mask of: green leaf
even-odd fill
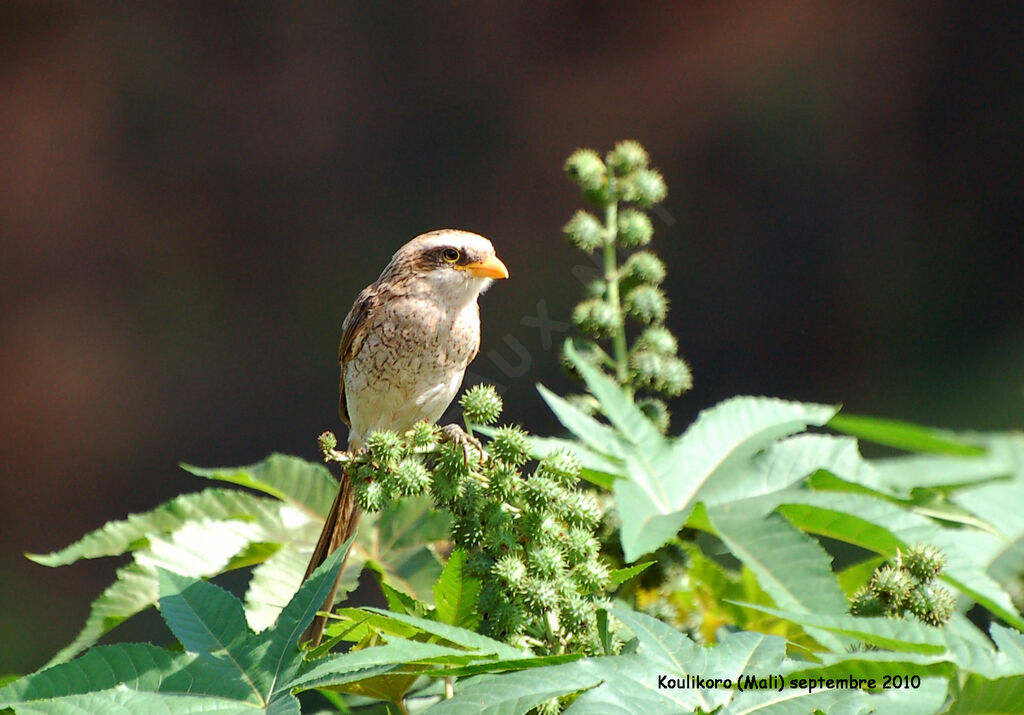
[[[465,549],[458,548],[453,551],[440,577],[433,588],[436,607],[435,615],[438,621],[450,625],[468,628],[474,628],[479,619],[475,609],[481,588],[481,580],[465,575],[464,568],[467,557]]]
[[[217,488],[177,497],[148,512],[129,515],[124,521],[111,521],[66,548],[45,555],[27,554],[28,558],[42,565],[54,567],[73,563],[81,559],[120,555],[129,551],[146,547],[151,536],[172,533],[191,521],[256,520],[266,524],[275,520],[280,507],[272,501],[239,491]]]
[[[537,389],[559,421],[591,451],[606,458],[621,458],[625,453],[621,439],[617,432],[542,385],[538,384]],[[537,438],[531,438],[531,445],[543,446],[541,441],[534,442]]]
[[[430,606],[424,602],[391,586],[382,579],[378,579],[378,583],[387,602],[389,610],[419,617],[424,617],[432,610]]]
[[[673,536],[685,522],[696,501],[698,493],[722,475],[737,469],[748,469],[752,456],[781,438],[812,425],[824,424],[835,412],[835,407],[797,403],[767,398],[740,397],[731,399],[703,412],[681,437],[660,448],[638,450],[628,457],[630,479],[615,481],[613,488],[620,513],[631,515],[622,523],[621,538],[626,560],[630,562],[660,546]]]
[[[759,584],[782,610],[832,614],[844,614],[848,612],[848,603],[831,569],[832,559],[817,541],[801,532],[777,514],[771,514],[764,518],[758,518],[756,514],[720,507],[708,510],[708,516],[717,534],[733,555],[746,565],[756,576]],[[843,641],[826,632],[811,630],[808,634],[832,650],[843,649]]]
[[[1024,675],[989,680],[979,675],[972,675],[967,680],[949,710],[944,712],[952,715],[985,713],[993,715],[999,713],[1015,715],[1021,712],[1021,703],[1024,703]]]
[[[323,604],[332,587],[352,541],[351,538],[329,556],[319,568],[306,580],[283,610],[275,623],[260,634],[260,647],[252,650],[249,656],[253,665],[258,665],[259,675],[254,681],[268,701],[279,690],[285,687],[297,672],[302,660],[298,645],[300,637]]]
[[[1006,592],[986,573],[977,555],[997,550],[999,540],[987,533],[963,529],[944,529],[931,520],[879,499],[851,494],[801,490],[762,498],[762,507],[770,500],[784,503],[778,510],[799,528],[867,548],[893,558],[897,549],[920,543],[933,544],[947,556],[947,564],[940,577],[1017,628],[1024,629],[1024,622]]]
[[[250,633],[247,626],[242,605],[234,596],[213,584],[180,575],[158,568],[161,616],[186,650],[199,653],[211,653],[230,650],[239,641],[246,642]]]
[[[264,498],[259,506],[260,516],[255,520],[232,520],[220,521],[201,519],[187,521],[170,535],[152,535],[147,546],[136,551],[133,562],[117,571],[114,582],[93,602],[85,625],[73,642],[56,654],[49,664],[63,662],[79,653],[127,618],[155,604],[158,597],[157,567],[192,577],[208,577],[225,571],[236,555],[246,550],[249,545],[283,538],[285,511],[291,507]],[[300,537],[305,531],[293,529],[293,537]],[[310,532],[307,539],[313,540],[316,535]],[[310,529],[318,529],[311,521]],[[234,502],[229,496],[224,502]],[[273,516],[276,511],[276,524]]]
[[[654,564],[654,561],[650,561],[628,567],[613,570],[610,575],[610,587],[614,588],[628,581],[641,573]]]
[[[161,713],[208,713],[212,715],[244,715],[253,713],[255,707],[232,700],[208,696],[196,696],[192,694],[139,692],[119,685],[110,690],[74,695],[48,701],[38,701],[18,706],[18,712],[34,715],[80,715],[84,713],[102,713],[106,715],[133,715]],[[299,713],[297,701],[293,710],[274,709],[275,715],[284,715],[288,713]]]
[[[300,509],[310,516],[326,516],[337,492],[338,482],[324,465],[310,462],[297,457],[280,454],[273,454],[261,462],[243,467],[205,468],[182,464],[182,468],[196,476],[235,484],[263,492]]]
[[[588,388],[598,400],[604,413],[620,435],[636,446],[642,449],[656,449],[663,443],[664,438],[633,400],[620,385],[581,358],[569,340],[565,345],[565,354],[582,376]]]
[[[614,481],[625,477],[625,466],[622,461],[593,451],[579,441],[566,439],[552,438],[544,438],[531,436],[529,440],[531,455],[536,459],[540,459],[552,452],[561,451],[567,451],[573,454],[579,459],[582,466],[581,478],[604,489],[610,490]]]
[[[454,645],[482,653],[495,655],[499,658],[512,660],[524,658],[524,652],[506,644],[468,630],[431,620],[370,607],[357,610],[379,617],[375,623],[376,627],[387,627],[389,621],[399,624],[400,628],[393,631],[404,637],[408,637],[411,633],[420,632],[432,635]]]
[[[909,451],[947,454],[963,456],[980,456],[985,454],[984,448],[964,441],[951,433],[906,422],[879,418],[851,415],[843,413],[835,416],[828,422],[828,426],[840,432],[880,444]]]
[[[460,659],[473,654],[462,649],[438,644],[404,639],[392,636],[385,645],[351,651],[343,655],[332,655],[304,664],[299,675],[289,685],[304,690],[313,688],[330,687],[394,672],[421,672],[417,667],[414,671],[410,666],[417,664],[430,664],[450,658]]]
[[[442,573],[442,565],[437,555],[437,548],[447,541],[449,518],[448,513],[435,510],[429,496],[403,498],[379,514],[374,521],[366,515],[358,533],[354,553],[365,560],[367,565],[380,573],[384,580],[400,590],[428,603],[433,601],[433,586]]]

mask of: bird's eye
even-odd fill
[[[442,256],[445,261],[450,263],[454,263],[458,261],[461,256],[460,252],[456,249],[452,248],[447,248],[442,251]]]

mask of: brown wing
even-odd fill
[[[338,356],[340,366],[339,389],[339,410],[340,418],[346,425],[350,426],[351,422],[347,412],[345,392],[345,372],[346,364],[362,342],[361,336],[366,327],[368,317],[379,301],[379,294],[375,286],[369,286],[360,293],[344,321]]]

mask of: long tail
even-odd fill
[[[316,569],[355,532],[360,516],[354,500],[354,489],[347,472],[343,472],[338,492],[322,531],[302,581],[309,578]],[[311,647],[319,646],[326,623],[326,617],[317,615],[301,638],[301,642],[309,641]],[[348,556],[347,553],[329,594],[320,610],[327,612],[333,607]]]

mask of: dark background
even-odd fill
[[[669,264],[670,324],[695,372],[696,389],[673,405],[679,432],[699,410],[733,394],[754,393],[845,404],[848,410],[955,428],[1019,428],[1024,404],[1022,306],[1022,17],[1023,2],[698,2],[410,3],[112,3],[3,2],[0,6],[0,461],[2,465],[0,671],[33,670],[73,637],[116,566],[108,559],[50,571],[20,555],[57,549],[106,521],[205,486],[176,468],[179,460],[209,466],[251,463],[276,450],[316,459],[315,435],[340,426],[336,416],[336,343],[350,302],[400,244],[426,229],[459,226],[491,236],[513,277],[485,295],[483,348],[472,370],[506,389],[506,416],[545,434],[558,428],[532,387],[538,380],[565,391],[552,345],[529,320],[541,311],[564,321],[580,291],[569,270],[586,262],[560,238],[560,228],[581,202],[560,166],[577,145],[607,150],[618,138],[640,139],[666,177],[670,196],[655,219],[655,245]],[[164,632],[151,616],[115,629],[114,638],[151,638]]]

